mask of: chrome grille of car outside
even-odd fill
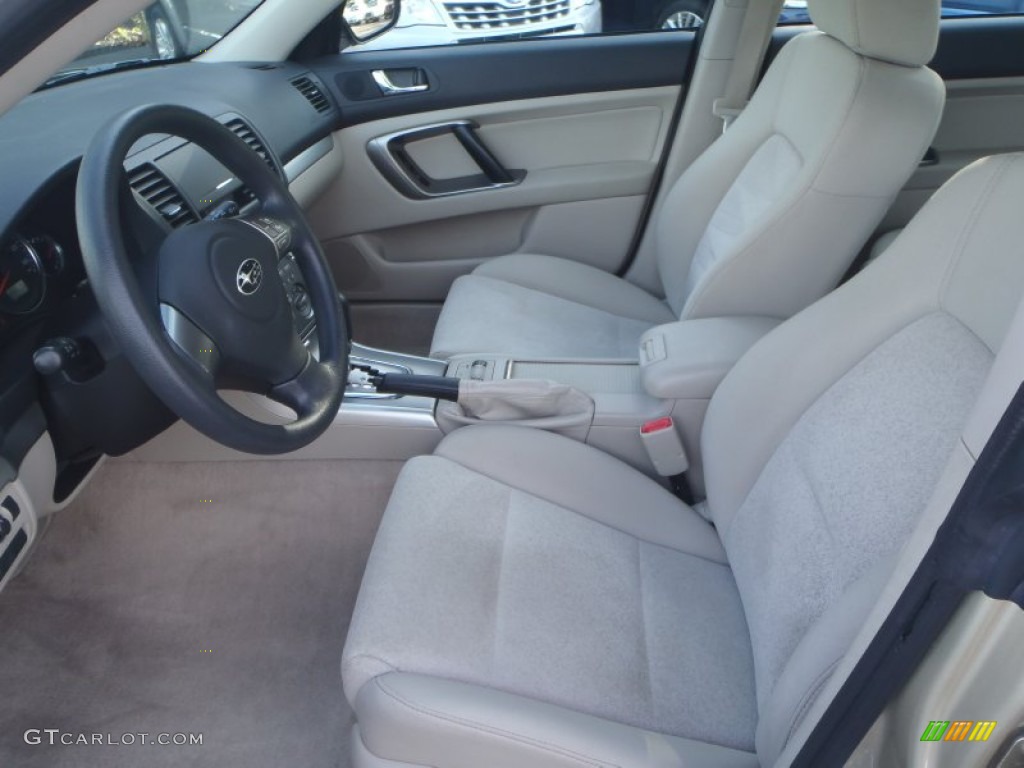
[[[443,4],[456,28],[462,30],[498,30],[530,24],[551,22],[568,17],[570,12],[570,0],[526,0],[521,2],[447,2]]]

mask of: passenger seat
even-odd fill
[[[730,128],[673,185],[653,224],[663,300],[618,277],[575,261],[538,254],[513,254],[496,258],[454,282],[435,331],[431,356],[443,359],[462,353],[488,352],[538,358],[636,359],[639,336],[652,326],[681,319],[736,315],[788,318],[835,287],[925,153],[936,130],[944,102],[944,83],[926,65],[936,51],[940,0],[809,0],[809,11],[819,30],[797,36],[780,51],[747,107]]]
[[[370,555],[343,654],[342,677],[357,723],[351,734],[354,764],[362,768],[559,768],[591,766],[752,768],[777,765],[839,667],[853,664],[852,644],[886,589],[906,543],[913,537],[951,460],[959,473],[972,459],[961,439],[994,368],[1020,356],[1008,335],[1024,294],[1023,221],[1024,153],[981,160],[957,175],[932,198],[888,251],[853,280],[762,338],[730,372],[710,401],[701,442],[712,525],[653,480],[590,446],[542,430],[493,425],[464,427],[449,434],[431,455],[411,459],[399,476]]]

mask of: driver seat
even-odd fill
[[[342,678],[357,721],[352,741],[356,768],[580,768],[584,766],[753,766],[774,764],[865,620],[948,462],[1024,292],[1023,154],[977,161],[940,190],[887,251],[847,284],[768,334],[731,371],[713,397],[701,435],[711,521],[706,520],[651,479],[606,454],[562,436],[515,427],[485,426],[461,428],[444,439],[432,456],[414,458],[402,471],[372,549],[343,655]]]
[[[835,287],[927,150],[945,102],[941,78],[925,66],[935,52],[939,20],[939,0],[809,0],[809,10],[820,31],[798,35],[777,55],[742,115],[677,180],[651,222],[660,283],[657,296],[620,277],[576,261],[542,254],[511,254],[491,260],[454,282],[442,309],[432,340],[431,356],[442,360],[466,353],[498,353],[526,359],[636,359],[640,336],[650,327],[679,320],[736,315],[788,318]]]

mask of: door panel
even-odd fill
[[[624,262],[665,144],[695,38],[691,32],[592,38],[568,38],[406,50],[344,53],[315,63],[314,68],[342,106],[342,127],[333,137],[344,160],[343,170],[308,212],[341,289],[355,301],[443,301],[453,280],[488,259],[506,253],[531,251],[561,255],[613,272]],[[391,80],[429,86],[418,91],[385,96],[378,84],[380,70]]]
[[[531,250],[574,258],[610,271],[617,269],[625,257],[667,136],[670,118],[680,93],[678,85],[604,92],[486,104],[388,118],[346,127],[334,135],[344,157],[343,172],[310,211],[310,219],[324,246],[340,288],[355,300],[399,300],[442,301],[454,278],[469,271],[485,259],[506,253]],[[378,137],[456,120],[469,120],[478,126],[477,135],[503,167],[526,172],[521,181],[511,186],[427,199],[413,199],[392,184],[366,151],[370,142]],[[437,181],[466,176],[480,171],[451,133],[407,144],[408,155],[422,171]]]

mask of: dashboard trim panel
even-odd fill
[[[328,135],[300,153],[284,165],[284,169],[287,181],[291,183],[302,174],[311,168],[320,160],[328,155],[334,148],[333,136]]]

